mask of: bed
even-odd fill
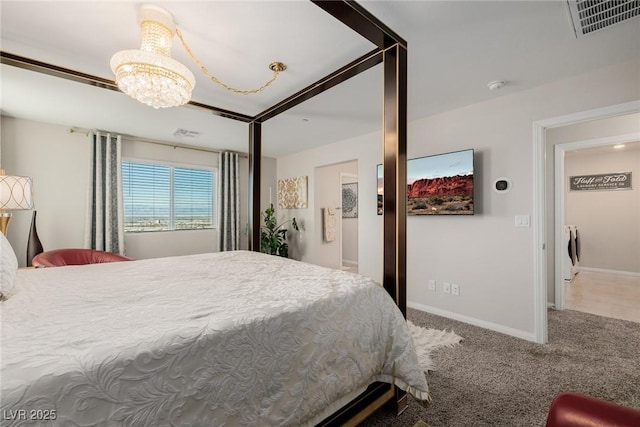
[[[402,313],[381,285],[362,276],[250,251],[225,252],[117,263],[19,270],[11,296],[2,303],[2,397],[3,425],[12,426],[35,420],[43,425],[146,426],[316,425],[377,381],[393,384],[422,401],[429,400],[429,391]],[[54,424],[46,424],[46,414],[56,417]]]

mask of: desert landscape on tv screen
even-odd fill
[[[473,150],[461,151],[432,156],[410,159],[407,164],[407,214],[412,215],[474,215],[473,196],[474,192],[473,169]],[[378,165],[378,214],[382,214],[383,195],[382,197],[382,166]]]

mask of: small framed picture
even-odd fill
[[[356,182],[354,183],[348,183],[342,184],[342,218],[358,218],[358,183]]]

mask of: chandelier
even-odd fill
[[[172,17],[169,13],[157,7],[149,5],[145,5],[140,8],[138,15],[138,21],[141,31],[141,50],[126,50],[118,52],[111,58],[110,64],[120,90],[141,102],[155,108],[163,108],[183,105],[189,101],[195,84],[195,77],[188,68],[179,62],[171,58],[172,39],[175,28]]]
[[[116,83],[121,91],[143,103],[157,109],[178,106],[188,103],[195,84],[195,77],[188,68],[171,57],[172,37],[177,34],[185,50],[202,71],[213,82],[232,92],[243,94],[257,93],[268,87],[286,67],[282,62],[272,62],[268,68],[273,71],[273,76],[269,81],[257,89],[243,90],[227,85],[211,74],[205,66],[195,56],[174,24],[171,14],[161,8],[150,5],[142,5],[138,13],[138,22],[141,32],[141,48],[137,50],[124,50],[113,55],[110,62],[111,68],[116,77]]]

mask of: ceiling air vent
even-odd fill
[[[178,138],[195,138],[199,136],[200,132],[188,130],[180,128],[177,128],[173,133],[174,136]]]
[[[567,0],[572,20],[576,37],[581,37],[585,35],[605,28],[640,15],[640,0]]]

